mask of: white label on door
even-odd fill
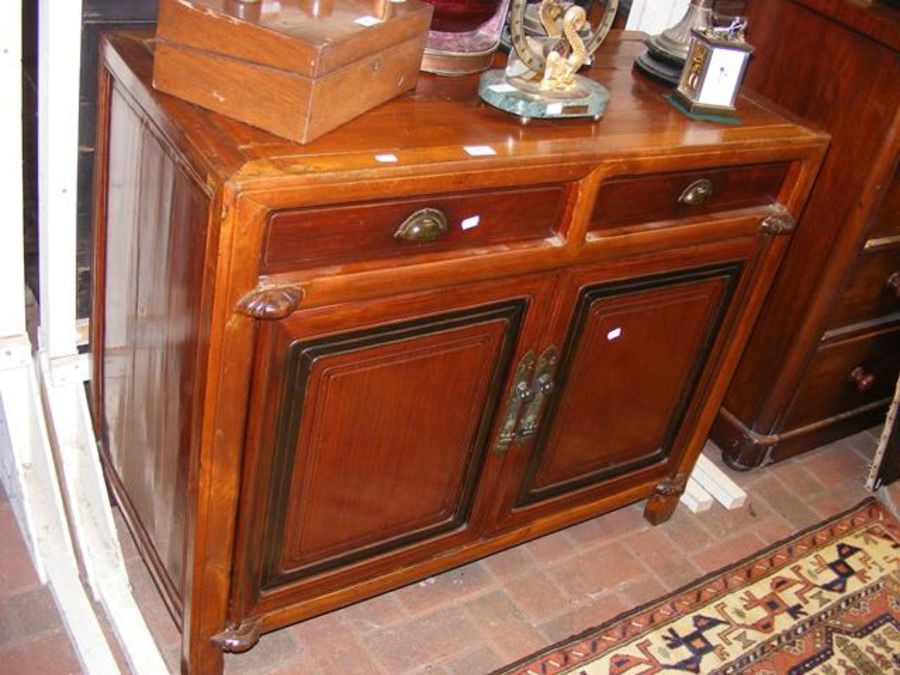
[[[460,224],[460,225],[463,230],[466,230],[474,228],[478,226],[480,221],[480,216],[476,215],[463,219]]]

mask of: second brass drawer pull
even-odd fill
[[[688,206],[698,206],[706,203],[713,197],[713,187],[712,182],[708,179],[703,178],[695,181],[688,185],[681,194],[678,199],[678,203]]]
[[[394,234],[394,238],[418,243],[435,241],[449,230],[447,219],[443,212],[438,209],[427,207],[416,211],[407,218],[397,229]]]
[[[887,279],[885,283],[885,291],[895,296],[900,301],[900,271],[894,271]]]
[[[865,371],[861,366],[856,366],[850,373],[848,379],[850,383],[854,385],[858,393],[862,394],[871,390],[877,382],[877,377],[873,374]]]

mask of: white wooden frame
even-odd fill
[[[85,672],[111,675],[120,671],[79,575],[79,561],[94,599],[102,605],[134,673],[159,675],[168,671],[132,596],[100,466],[83,385],[89,374],[89,356],[77,353],[84,327],[76,320],[76,216],[82,0],[39,0],[38,187],[41,316],[37,355],[26,332],[22,228],[22,199],[21,2],[11,2],[0,25],[0,91],[4,91],[4,103],[0,108],[0,126],[5,133],[4,152],[0,154],[0,195],[7,211],[0,257],[0,393],[2,427],[0,431],[0,475],[41,582],[49,584]]]

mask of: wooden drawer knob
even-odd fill
[[[679,203],[688,206],[698,206],[706,203],[713,197],[713,187],[712,182],[708,179],[703,178],[695,181],[688,185],[681,194],[678,200]]]
[[[900,301],[900,271],[894,271],[887,279],[885,285],[885,290],[889,293],[893,294]]]
[[[418,243],[435,241],[448,231],[447,219],[443,212],[438,209],[427,207],[418,210],[411,215],[399,226],[394,235],[395,238]]]
[[[860,366],[856,366],[850,373],[848,379],[855,387],[857,391],[862,394],[871,390],[877,381],[876,375],[867,372]]]

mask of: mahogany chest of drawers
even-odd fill
[[[900,6],[879,2],[863,4],[842,0],[756,0],[748,5],[751,44],[757,47],[744,84],[833,136],[830,148],[778,279],[766,303],[712,433],[730,465],[740,469],[786,458],[881,422],[900,372]]]
[[[414,581],[637,500],[647,500],[646,516],[655,523],[670,516],[704,442],[823,156],[828,137],[785,119],[749,98],[740,101],[740,126],[691,122],[664,101],[663,92],[630,71],[639,40],[611,41],[591,74],[611,89],[612,101],[602,122],[537,122],[527,126],[478,102],[475,78],[420,78],[417,89],[302,147],[159,93],[151,88],[152,42],[126,33],[103,42],[96,183],[93,411],[110,486],[183,633],[183,668],[203,673],[222,669],[222,651],[247,649],[265,632]]]

